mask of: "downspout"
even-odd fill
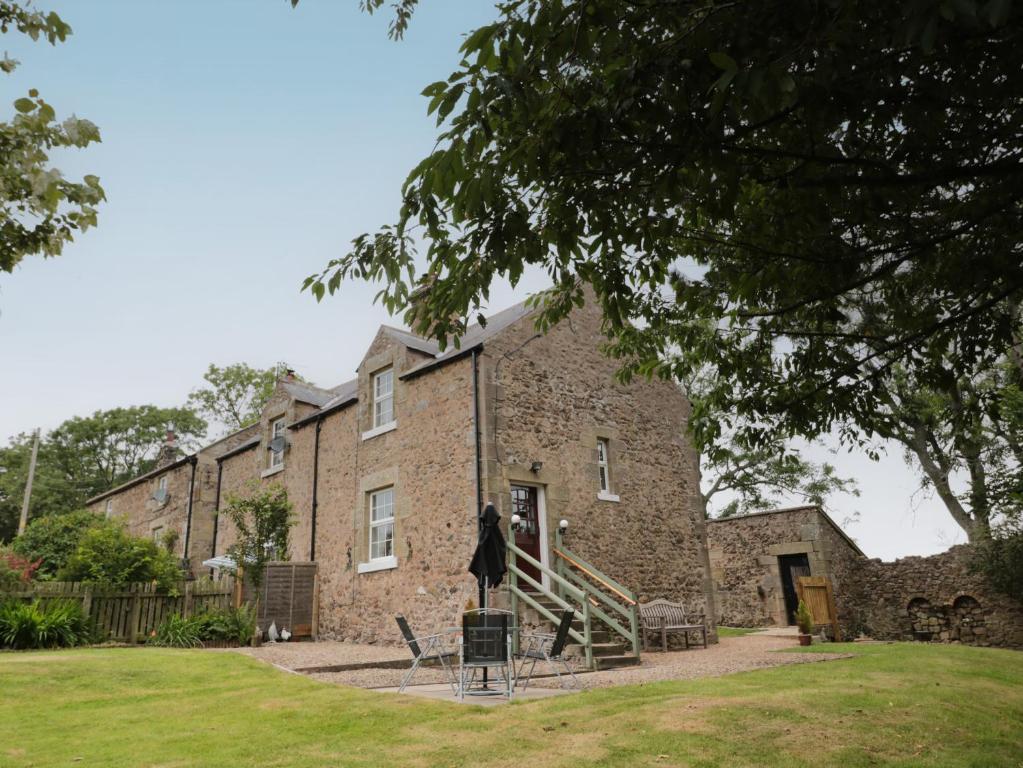
[[[482,527],[482,492],[481,469],[481,444],[479,418],[479,393],[478,354],[477,349],[472,349],[473,417],[473,425],[475,449],[475,474],[476,504],[475,523],[479,537]],[[478,589],[478,608],[484,608],[486,600],[486,590],[481,583]],[[484,687],[487,682],[486,671],[484,669]]]
[[[318,502],[318,465],[320,442],[320,434],[322,426],[322,418],[318,418],[316,423],[314,443],[314,461],[312,485],[312,499],[311,522],[310,545],[310,561],[315,561],[316,557],[316,534]]]
[[[198,460],[195,454],[190,459],[191,467],[186,524],[184,548],[183,549],[183,559],[188,560],[193,508],[193,499],[195,478]]]
[[[216,558],[216,546],[219,523],[219,507],[220,503],[223,465],[222,461],[218,457],[217,462],[217,479],[215,496],[214,517],[214,523],[211,553],[211,558]],[[214,569],[210,567],[210,576],[214,576]]]

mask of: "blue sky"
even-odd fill
[[[23,64],[14,75],[0,79],[0,106],[36,87],[61,115],[76,114],[100,125],[103,144],[58,157],[57,164],[67,175],[98,174],[108,195],[98,228],[83,235],[57,259],[28,258],[12,275],[0,274],[0,438],[38,426],[48,430],[70,416],[128,404],[181,405],[210,362],[267,366],[284,359],[315,384],[332,385],[350,378],[380,322],[395,322],[371,302],[376,288],[356,283],[319,305],[298,290],[303,278],[343,251],[351,237],[394,219],[402,180],[433,144],[436,131],[419,91],[454,70],[462,35],[496,15],[492,3],[481,0],[425,0],[403,42],[387,39],[388,8],[372,16],[359,12],[357,0],[303,0],[294,11],[286,0],[35,0],[38,8],[57,10],[75,31],[65,44],[54,47],[5,34],[2,46]],[[863,518],[848,529],[869,555],[883,556],[940,551],[957,538],[956,528],[937,501],[912,502],[913,480],[896,449],[879,465],[857,456],[825,456],[848,474],[860,476],[864,496],[840,501],[838,518],[859,510]],[[491,308],[501,309],[544,285],[543,275],[529,273],[514,292],[502,285],[492,291]]]

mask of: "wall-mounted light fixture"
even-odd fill
[[[567,531],[568,527],[568,523],[567,519],[560,519],[558,526],[562,534],[563,534]]]
[[[511,517],[511,526],[513,531],[517,531],[520,529],[521,521],[521,517],[517,514],[513,514]]]
[[[538,474],[542,470],[543,466],[543,462],[539,461],[533,461],[530,467],[530,471],[534,474]]]

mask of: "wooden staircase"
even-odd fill
[[[565,610],[572,610],[575,616],[570,628],[568,652],[582,659],[584,666],[590,669],[607,669],[638,664],[640,657],[638,602],[633,593],[564,547],[561,532],[556,534],[556,545],[552,552],[556,568],[549,568],[514,545],[514,531],[508,531],[508,579],[513,614],[521,614],[531,624],[546,624],[552,628],[556,626]],[[550,588],[526,573],[520,566],[523,561],[547,577]]]

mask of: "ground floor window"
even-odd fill
[[[370,561],[393,557],[393,550],[394,528],[394,495],[393,488],[385,488],[370,494]]]

